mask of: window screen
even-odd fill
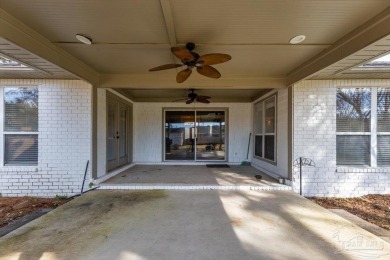
[[[342,135],[336,137],[337,149],[336,150],[337,165],[370,165],[370,136],[368,135],[361,136],[357,135],[356,136],[350,135]]]
[[[255,136],[255,155],[261,157],[263,156],[262,151],[262,140],[263,136]]]
[[[384,135],[382,136],[378,136],[377,139],[377,150],[378,148],[377,157],[377,165],[380,166],[390,166],[390,135]]]
[[[274,133],[275,131],[275,99],[271,99],[271,100],[265,102],[265,133]]]
[[[390,89],[380,88],[379,87],[377,94],[377,121],[378,119],[377,126],[377,131],[380,132],[390,132]]]
[[[38,161],[38,135],[21,135],[5,134],[5,154],[4,163],[7,165],[37,165]]]
[[[274,161],[275,159],[275,136],[271,135],[266,135],[265,138],[265,151],[264,158]]]
[[[254,133],[263,133],[263,102],[255,104],[254,109]]]

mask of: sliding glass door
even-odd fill
[[[200,161],[205,160],[225,160],[225,111],[196,111],[196,130],[197,135],[196,142],[196,160]]]
[[[166,111],[165,118],[165,160],[183,160],[187,161],[194,160],[195,150],[195,111]]]
[[[165,111],[164,118],[165,118],[164,145],[164,159],[167,161],[225,161],[225,133],[226,129],[225,118],[226,112],[222,110],[215,111],[197,110],[177,111],[173,110],[171,111]]]

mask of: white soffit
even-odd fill
[[[355,53],[312,75],[309,79],[365,79],[363,78],[372,79],[386,79],[390,78],[390,68],[374,68],[376,67],[361,68],[360,66],[387,54],[390,50],[390,35],[378,41]]]
[[[14,60],[23,64],[29,69],[18,70],[0,69],[0,78],[28,78],[47,79],[51,78],[58,79],[80,79],[63,69],[52,63],[48,62],[36,55],[29,52],[2,38],[0,38],[0,56]]]

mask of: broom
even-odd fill
[[[250,166],[251,164],[251,163],[248,158],[249,158],[250,140],[251,142],[251,134],[250,132],[249,137],[247,152],[247,155],[246,160],[245,160],[241,162],[241,166]]]

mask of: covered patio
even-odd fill
[[[0,114],[0,145],[5,156],[0,156],[0,190],[2,195],[31,195],[50,196],[77,194],[82,185],[90,183],[106,188],[159,188],[163,187],[184,188],[257,188],[279,187],[278,182],[254,180],[254,173],[210,172],[193,173],[161,174],[164,169],[140,177],[135,173],[118,175],[119,183],[109,183],[118,170],[135,165],[186,164],[224,163],[236,166],[246,159],[256,168],[271,176],[284,178],[298,192],[303,178],[303,194],[321,196],[355,196],[367,193],[383,193],[388,191],[390,165],[380,166],[389,162],[389,129],[379,129],[378,110],[387,118],[390,113],[378,100],[376,93],[389,93],[390,49],[390,0],[288,1],[283,0],[241,1],[180,1],[176,0],[124,1],[53,1],[0,0],[0,107],[25,104],[34,114],[31,121],[21,120],[12,125],[13,120],[31,116],[23,109]],[[346,120],[354,121],[356,111],[337,106],[338,88],[369,88],[372,115],[367,111],[361,127],[365,132],[338,132],[337,117],[344,110]],[[317,166],[306,170],[302,179],[293,166],[296,158],[311,158]],[[336,156],[364,150],[361,162],[343,162]],[[339,141],[358,138],[361,149],[355,149],[353,140],[343,153]],[[379,185],[371,186],[371,179],[379,180]],[[22,94],[17,100],[12,92]],[[101,19],[107,12],[109,19]]]
[[[174,190],[178,189],[203,190],[213,190],[217,189],[234,190],[290,190],[291,187],[281,184],[274,178],[250,166],[231,165],[225,168],[213,167],[208,167],[205,165],[136,165],[120,173],[100,184],[99,189],[161,189]]]

